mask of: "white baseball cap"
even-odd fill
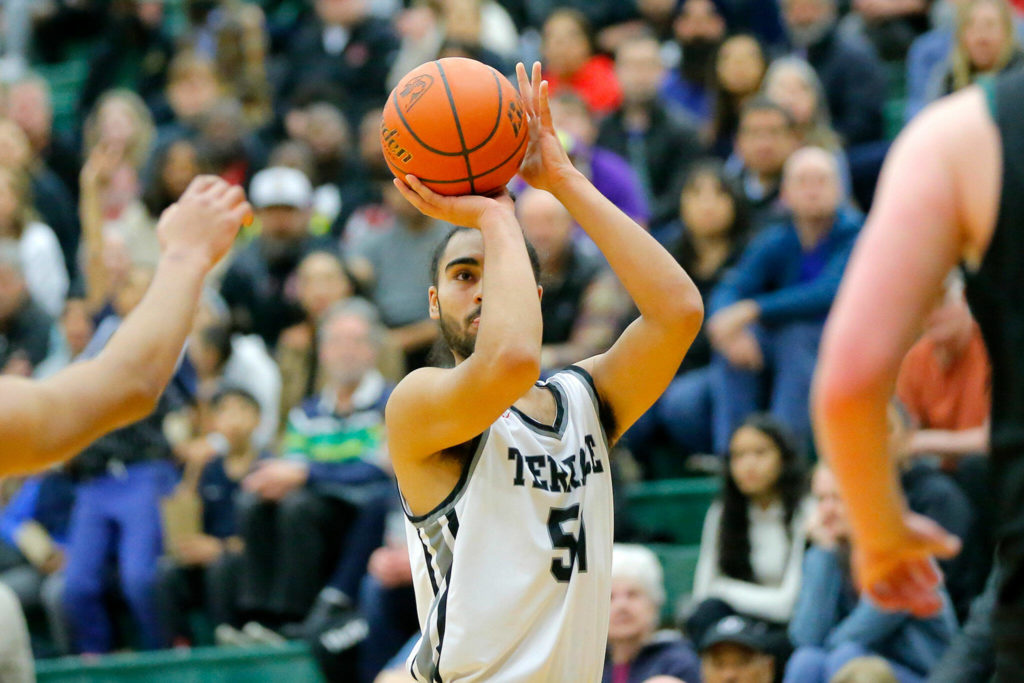
[[[313,189],[309,180],[303,172],[289,167],[278,166],[264,169],[257,173],[252,179],[249,193],[249,200],[255,208],[264,208],[274,206],[286,206],[305,210],[311,206],[313,195]]]

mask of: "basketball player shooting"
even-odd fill
[[[926,109],[897,140],[886,162],[872,212],[850,262],[824,334],[813,394],[815,425],[820,449],[831,461],[850,511],[855,543],[855,565],[861,585],[881,607],[931,614],[940,609],[935,587],[940,578],[930,556],[949,557],[958,551],[960,542],[926,518],[907,512],[893,463],[886,453],[886,409],[902,358],[918,334],[922,320],[936,302],[948,272],[960,262],[965,272],[966,292],[985,339],[992,364],[991,480],[998,511],[999,562],[1005,570],[994,617],[997,680],[1024,680],[1024,648],[1020,647],[1024,613],[1024,524],[1024,364],[1024,303],[1019,290],[1024,278],[1024,165],[1024,128],[1019,111],[1024,98],[1024,73],[1019,69],[992,82],[967,89]]]
[[[162,253],[152,282],[144,297],[95,359],[77,363],[41,382],[9,376],[0,377],[0,476],[36,471],[74,455],[103,434],[138,420],[150,413],[173,372],[190,328],[205,276],[229,249],[241,225],[252,212],[242,189],[213,176],[202,176],[195,178],[179,200],[161,215],[157,228]]]
[[[702,323],[703,308],[698,290],[677,263],[647,232],[612,205],[571,164],[553,129],[546,86],[535,63],[531,81],[522,64],[516,68],[531,138],[520,173],[531,186],[555,195],[598,246],[641,312],[610,349],[539,382],[541,340],[540,290],[509,195],[444,197],[434,193],[412,176],[395,182],[405,197],[423,213],[459,226],[440,247],[429,295],[430,310],[456,360],[454,369],[423,368],[410,373],[394,391],[385,410],[390,451],[408,517],[407,528],[422,635],[408,661],[408,671],[419,681],[597,681],[601,676],[608,627],[613,523],[609,446],[663,393]]]

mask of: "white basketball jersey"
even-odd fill
[[[611,560],[613,539],[613,503],[608,443],[599,418],[598,399],[590,375],[574,365],[539,384],[553,392],[557,405],[554,425],[542,425],[511,407],[482,436],[453,493],[427,516],[407,516],[407,531],[421,633],[406,666],[416,680],[427,682],[499,681],[594,682],[601,680],[609,621]]]

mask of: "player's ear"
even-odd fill
[[[440,317],[440,313],[437,292],[437,287],[432,285],[428,290],[429,316],[431,319],[438,320]]]

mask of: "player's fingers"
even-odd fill
[[[941,559],[949,559],[959,554],[962,549],[962,542],[958,537],[952,534],[944,533],[928,545],[928,549],[929,553]]]
[[[404,182],[396,178],[394,181],[395,186],[406,200],[416,208],[422,212],[425,212],[426,204],[423,199]]]
[[[516,73],[519,92],[523,103],[524,108],[528,116],[532,116],[534,112],[533,110],[532,91],[527,75],[525,65],[520,61],[516,66]]]
[[[548,130],[554,131],[554,127],[549,100],[549,86],[546,80],[540,83],[539,93],[539,103],[538,108],[541,121],[542,127]]]
[[[436,205],[440,203],[443,198],[421,182],[415,175],[407,174],[405,180],[409,187],[414,191],[426,202],[431,205]]]
[[[243,189],[238,185],[228,185],[217,198],[218,203],[225,208],[231,208],[245,200],[245,194]]]
[[[533,65],[531,82],[534,107],[535,112],[539,113],[541,88],[540,88],[542,79],[541,76],[542,73],[540,61],[535,61]]]
[[[232,225],[239,226],[246,226],[251,224],[253,217],[252,209],[248,202],[244,201],[232,208],[229,213]]]
[[[207,193],[219,183],[223,182],[219,177],[209,174],[204,174],[195,177],[186,189],[185,194],[190,195],[197,195]]]

